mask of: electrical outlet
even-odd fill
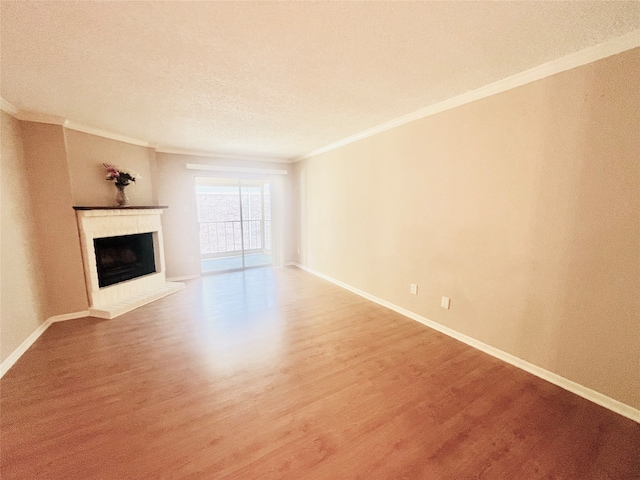
[[[442,296],[441,305],[442,308],[449,309],[450,307],[450,298]]]
[[[417,295],[418,291],[418,285],[416,284],[410,284],[410,293],[414,295]]]

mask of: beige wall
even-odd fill
[[[154,175],[155,171],[155,150],[64,128],[67,150],[68,168],[71,184],[73,205],[96,206],[115,205],[116,189],[112,182],[105,179],[106,173],[102,163],[110,163],[138,173],[141,177],[126,189],[131,205],[157,205],[157,193],[155,189]]]
[[[199,229],[197,218],[195,190],[195,177],[200,176],[228,177],[234,175],[220,172],[190,170],[186,168],[186,163],[216,165],[230,167],[290,170],[290,165],[286,164],[217,159],[165,153],[157,153],[157,187],[160,204],[170,207],[164,211],[162,220],[167,276],[171,278],[196,275],[200,275]],[[269,175],[276,188],[272,189],[274,199],[280,206],[277,213],[280,233],[274,232],[280,245],[279,262],[284,263],[295,260],[294,244],[291,240],[293,226],[291,175]]]
[[[399,127],[296,164],[295,175],[300,182],[300,259],[304,265],[609,396],[635,408],[640,408],[640,88],[640,48]],[[441,295],[451,297],[451,310],[440,308]],[[419,296],[409,295],[409,283],[419,283]]]
[[[37,257],[38,251],[35,239],[35,224],[32,214],[33,210],[29,191],[20,125],[18,121],[4,112],[0,112],[1,118],[0,215],[1,219],[0,230],[0,362],[5,360],[45,319],[45,305],[46,301],[43,276],[39,268]]]
[[[35,236],[39,253],[39,266],[42,270],[46,287],[46,317],[87,310],[88,306],[78,231],[71,193],[71,185],[67,163],[63,130],[62,126],[28,122],[21,122],[23,136],[26,170],[29,180],[28,188],[31,195],[32,210],[29,212],[36,226]]]
[[[155,150],[66,129],[61,126],[29,122],[21,122],[2,112],[2,340],[0,356],[2,361],[48,317],[82,311],[88,308],[78,231],[73,205],[111,205],[115,203],[116,190],[111,182],[106,181],[102,162],[112,163],[138,172],[142,177],[127,190],[132,205],[157,205],[157,193],[155,189]],[[13,172],[10,176],[3,172]]]

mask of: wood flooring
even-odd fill
[[[1,380],[0,473],[2,480],[15,479],[433,479],[640,479],[640,425],[400,315],[295,268],[265,268],[205,277],[188,282],[187,289],[112,320],[89,318],[53,324]]]

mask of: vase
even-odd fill
[[[115,185],[117,189],[116,200],[117,205],[120,206],[125,206],[129,204],[129,200],[127,195],[125,189],[127,185],[125,184],[120,184],[116,183]]]

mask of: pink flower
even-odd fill
[[[117,184],[121,184],[128,185],[130,181],[135,182],[138,174],[129,171],[113,165],[105,163],[103,163],[104,168],[106,169],[107,173],[106,180],[115,180]]]

